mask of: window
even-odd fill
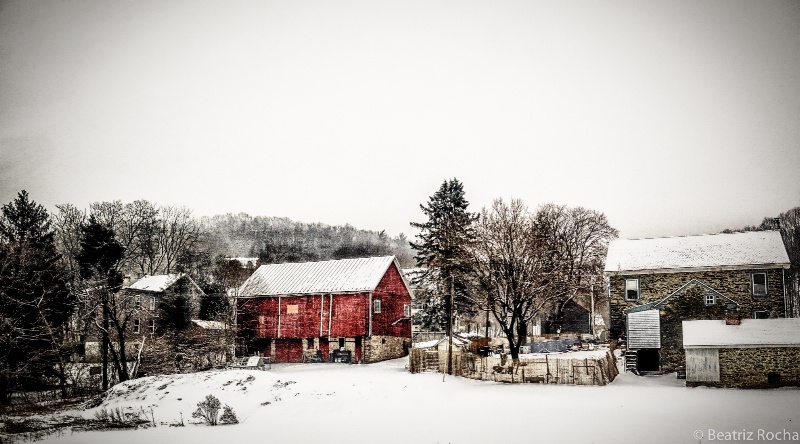
[[[155,297],[151,297],[150,300],[150,310],[155,310],[156,301]]]
[[[312,338],[307,338],[307,349],[314,349],[314,339]]]
[[[710,293],[705,295],[705,305],[707,306],[711,305],[715,305],[716,300],[715,295],[716,294]]]
[[[137,295],[135,298],[135,309],[139,310],[140,309],[142,308],[141,301],[141,296]]]
[[[410,304],[404,304],[403,309],[404,317],[411,317],[411,308]]]
[[[769,311],[764,309],[757,309],[753,311],[753,319],[767,319],[771,316],[769,316]]]
[[[286,307],[287,311],[285,312],[288,314],[298,314],[299,310],[298,309],[298,305],[294,304],[292,305],[287,305]]]
[[[134,319],[133,326],[133,333],[140,333],[140,320],[138,319]]]
[[[766,273],[752,273],[752,294],[760,296],[767,295],[767,290]]]
[[[373,312],[377,314],[377,313],[381,313],[381,300],[374,300],[373,303]]]
[[[625,284],[625,300],[634,301],[639,300],[639,279],[626,279]]]

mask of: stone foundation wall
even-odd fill
[[[800,348],[755,348],[719,349],[720,382],[687,382],[687,386],[706,386],[748,388],[764,388],[784,386],[800,386]],[[770,383],[767,376],[771,373],[780,374],[780,383]]]
[[[363,340],[363,354],[362,359],[364,363],[369,363],[402,357],[407,355],[410,347],[411,339],[407,338],[391,336],[372,336]]]
[[[693,279],[697,279],[739,304],[739,313],[744,318],[751,318],[753,310],[759,309],[768,310],[770,318],[786,317],[782,269],[753,269],[751,270],[731,270],[698,272],[662,273],[631,275],[620,274],[610,276],[611,293],[610,309],[612,338],[616,338],[625,331],[625,310],[647,303],[658,301],[675,291]],[[716,311],[724,309],[726,301],[717,301],[717,307],[710,306],[708,311],[698,306],[690,307],[692,312],[682,319],[722,319]],[[753,296],[751,286],[751,275],[754,271],[767,273],[767,296]],[[624,298],[625,278],[639,278],[640,296],[639,301],[626,301]],[[702,294],[692,295],[698,297],[697,301],[703,305]],[[671,300],[668,305],[674,304],[675,300]]]

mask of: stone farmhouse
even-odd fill
[[[786,317],[787,298],[784,275],[790,264],[780,233],[776,231],[751,232],[630,240],[615,240],[610,243],[604,273],[609,280],[611,339],[625,338],[627,345],[626,359],[629,370],[670,372],[685,368],[682,320],[722,320],[729,316],[758,319]]]
[[[739,323],[729,318],[725,321],[713,320],[683,321],[683,337],[686,360],[686,386],[696,386],[700,385],[721,387],[760,388],[784,386],[800,386],[800,319],[743,319]]]
[[[394,256],[313,262],[262,265],[239,287],[237,303],[237,332],[245,353],[272,357],[277,362],[301,362],[305,360],[373,362],[400,357],[407,354],[411,341],[411,291]]]
[[[131,334],[149,334],[156,333],[159,329],[159,303],[165,298],[180,295],[186,296],[191,304],[191,319],[198,319],[202,298],[205,294],[195,282],[186,274],[166,274],[164,275],[151,275],[143,277],[121,291],[120,297],[128,298],[132,303],[134,309],[132,319],[128,324]]]

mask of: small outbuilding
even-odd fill
[[[784,386],[800,386],[800,318],[779,318],[772,319],[712,320],[683,321],[683,345],[685,350],[687,386],[706,386],[752,388],[760,388]]]

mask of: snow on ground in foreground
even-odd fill
[[[245,442],[294,443],[493,443],[497,442],[542,443],[708,443],[709,428],[716,432],[753,431],[754,441],[760,428],[766,432],[800,432],[800,389],[751,390],[687,388],[673,375],[640,377],[623,373],[609,386],[515,385],[464,379],[432,373],[410,374],[405,370],[406,358],[368,365],[324,364],[278,364],[268,371],[232,370],[143,378],[117,386],[101,406],[79,413],[91,418],[98,409],[124,407],[152,409],[156,422],[179,422],[181,412],[187,427],[159,427],[141,430],[82,432],[49,438],[44,442],[93,444],[164,443],[232,443]],[[241,424],[212,427],[190,424],[192,411],[208,393],[234,408]]]

